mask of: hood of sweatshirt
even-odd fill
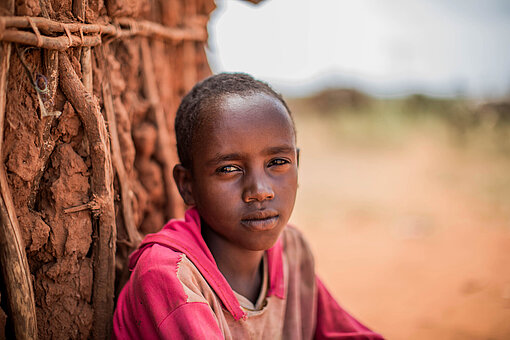
[[[129,262],[129,269],[133,270],[138,260],[143,252],[154,244],[158,244],[178,252],[184,253],[192,262],[197,268],[222,302],[226,309],[231,313],[236,321],[246,316],[226,279],[220,271],[214,259],[201,234],[200,217],[197,210],[193,207],[186,211],[184,220],[176,219],[170,220],[159,232],[147,235],[142,242],[137,250],[130,255]],[[285,293],[284,289],[283,266],[283,251],[281,239],[278,239],[274,246],[266,251],[269,277],[269,284],[267,296],[275,296],[283,300]]]

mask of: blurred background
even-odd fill
[[[292,221],[305,233],[315,253],[318,272],[339,302],[349,311],[372,328],[390,339],[510,339],[510,114],[510,2],[506,0],[384,0],[266,0],[256,5],[238,0],[217,0],[217,8],[209,25],[210,35],[208,57],[214,71],[244,71],[268,82],[286,97],[295,117],[301,151],[300,186]]]

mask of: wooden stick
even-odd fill
[[[83,47],[82,52],[81,60],[82,72],[82,77],[84,86],[89,93],[93,93],[93,78],[92,69],[91,48],[89,47]]]
[[[0,163],[0,188],[1,192],[0,203],[0,261],[5,282],[16,338],[21,339],[36,339],[38,335],[32,282],[24,245],[19,227],[15,210],[6,175],[4,164]],[[3,138],[3,132],[7,87],[7,78],[10,61],[11,48],[10,43],[3,43],[1,47],[0,59],[0,155],[2,154]]]
[[[96,198],[94,194],[93,195],[93,199],[87,203],[72,207],[66,208],[64,209],[64,213],[73,213],[85,210],[89,210],[90,209],[93,216],[98,217],[101,213],[102,206],[101,205],[101,201]]]
[[[184,208],[178,199],[180,196],[175,185],[173,183],[173,165],[171,151],[171,140],[169,134],[164,110],[160,103],[158,93],[150,49],[147,39],[142,39],[141,44],[142,59],[144,82],[144,87],[146,96],[149,100],[151,107],[154,111],[158,133],[158,147],[161,154],[163,165],[163,174],[165,182],[165,186],[167,199],[167,211],[170,216],[174,217],[182,214]]]
[[[189,41],[183,42],[183,55],[182,53],[183,61],[183,80],[185,92],[188,92],[195,84],[197,80],[197,60],[196,55],[195,42]],[[196,0],[190,0],[185,2],[184,13],[186,20],[186,24],[188,24],[196,14],[197,8]]]
[[[193,40],[203,37],[206,32],[204,28],[208,20],[208,16],[198,16],[190,19],[191,26],[186,28],[173,28],[159,24],[155,22],[144,20],[137,20],[130,18],[116,18],[115,23],[121,26],[131,29],[133,34],[155,34],[163,37],[167,37],[172,40],[176,40],[180,37],[184,40],[188,39]],[[119,34],[122,28],[112,24],[87,24],[74,22],[64,23],[41,17],[30,17],[30,19],[43,34],[65,33],[66,28],[72,33],[76,33],[81,31],[85,34],[94,34],[98,33],[115,36]],[[27,16],[6,16],[0,18],[0,27],[10,28],[31,29],[31,25]]]
[[[58,87],[58,52],[54,50],[44,50],[44,62],[46,77],[48,81],[49,94],[48,99],[53,102],[56,91]]]
[[[105,56],[110,54],[107,45],[101,45],[97,51],[99,68],[103,70],[104,74],[102,85],[103,101],[109,128],[112,153],[112,160],[120,183],[121,199],[124,224],[132,247],[136,248],[141,241],[141,237],[134,222],[134,214],[133,214],[131,198],[133,194],[129,184],[129,179],[122,158],[118,134],[114,107],[110,84],[111,83],[108,64],[104,62]]]
[[[7,11],[7,13],[13,15],[15,12],[15,0],[6,0],[8,1],[4,1],[4,5],[3,6]]]
[[[93,93],[92,73],[91,56],[91,47],[82,47],[81,52],[81,56],[80,60],[81,64],[82,82],[89,93]],[[86,13],[86,9],[88,5],[88,0],[73,0],[73,13],[77,19],[83,23],[85,20]],[[80,38],[84,35],[83,27],[79,30]]]
[[[85,21],[86,12],[86,8],[88,4],[88,1],[86,0],[73,0],[73,13],[78,19],[79,20],[83,22]]]
[[[41,17],[31,17],[32,22],[36,25],[41,32],[45,34],[60,33],[65,33],[65,26],[71,32],[75,33],[80,31],[80,28],[84,34],[95,34],[99,33],[111,35],[117,35],[117,29],[114,25],[88,24],[78,23],[74,22],[70,23],[64,23]],[[26,16],[7,16],[0,18],[0,27],[11,28],[30,28],[31,26]]]
[[[198,25],[186,28],[174,28],[168,27],[149,21],[139,21],[129,18],[119,18],[115,20],[121,25],[131,27],[131,31],[127,31],[126,34],[148,36],[156,38],[178,41],[190,40],[195,41],[207,41],[207,31],[205,25],[200,27]]]
[[[49,14],[51,6],[51,5],[48,0],[40,0],[39,2],[41,10],[42,17],[49,18]]]
[[[186,92],[190,90],[195,84],[197,80],[197,62],[196,53],[195,42],[190,42],[188,41],[183,43],[183,55],[182,53],[184,67],[183,68],[183,79],[184,87]]]
[[[79,36],[71,35],[71,41],[67,36],[49,37],[41,35],[39,40],[36,34],[29,32],[14,30],[5,30],[0,38],[4,41],[18,43],[48,49],[63,51],[71,47],[82,46],[96,46],[101,44],[101,38],[99,35],[93,36],[84,36],[83,42]]]
[[[94,312],[92,339],[109,339],[111,332],[111,322],[113,311],[113,306],[115,271],[116,230],[114,205],[113,172],[110,154],[108,137],[104,120],[94,96],[87,91],[79,79],[66,53],[59,53],[59,67],[60,85],[63,92],[76,111],[83,125],[90,144],[90,149],[92,165],[92,171],[91,188],[96,202],[101,208],[98,214],[99,222],[97,240],[94,246],[94,275],[92,300]]]
[[[48,81],[49,95],[49,99],[53,103],[54,96],[58,86],[58,52],[54,50],[47,50],[43,52],[44,54],[44,66],[46,73],[46,77]],[[39,0],[43,17],[49,20],[49,13],[51,6],[48,0]],[[52,108],[49,109],[52,111]]]
[[[115,22],[120,26],[111,25],[72,23],[63,23],[40,17],[0,17],[0,40],[35,46],[43,48],[59,50],[63,51],[70,47],[83,46],[96,46],[101,44],[101,35],[107,35],[117,38],[121,38],[130,37],[135,35],[148,36],[159,39],[175,41],[207,41],[207,33],[206,26],[202,24],[203,20],[199,18],[190,21],[192,26],[185,28],[176,28],[168,27],[149,21],[139,21],[129,18],[117,18]],[[34,29],[34,25],[42,34],[38,34],[26,31],[20,31],[17,29]],[[65,33],[66,35],[56,37],[43,35],[50,35],[56,33]],[[80,31],[80,36],[74,35],[67,36],[68,32],[76,33]],[[81,35],[81,34],[97,34],[94,36]],[[128,27],[124,29],[120,27]]]

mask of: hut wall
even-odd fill
[[[210,74],[204,50],[208,16],[214,8],[214,0],[16,0],[13,14],[10,1],[1,4],[1,54],[6,55],[8,45],[11,51],[5,92],[0,94],[6,97],[1,155],[8,186],[1,189],[10,193],[27,259],[34,298],[38,337],[42,339],[71,339],[104,338],[109,336],[114,297],[129,275],[126,269],[127,256],[140,240],[143,234],[158,231],[169,218],[182,216],[184,207],[172,179],[172,169],[177,160],[173,127],[174,115],[180,99],[194,83]],[[62,32],[49,29],[35,20],[14,27],[6,18],[14,16],[46,18],[58,23],[101,24],[103,28],[93,33],[84,30],[74,31],[68,27]],[[15,329],[7,287],[12,284],[4,273],[0,299],[0,337],[13,335]],[[61,38],[60,52],[46,44],[46,38]],[[27,33],[31,38],[20,43],[16,32]],[[176,29],[175,35],[160,32],[161,27]]]

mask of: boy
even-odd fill
[[[288,108],[282,97],[265,84],[245,74],[219,74],[200,82],[184,97],[176,115],[175,128],[180,163],[174,167],[174,178],[185,203],[191,207],[186,213],[185,220],[171,220],[160,232],[147,236],[130,258],[131,277],[119,297],[114,318],[114,338],[127,339],[185,338],[190,339],[307,339],[315,338],[382,339],[379,335],[368,329],[342,310],[315,275],[313,259],[307,244],[297,230],[287,225],[294,205],[298,181],[298,154],[294,124]]]

